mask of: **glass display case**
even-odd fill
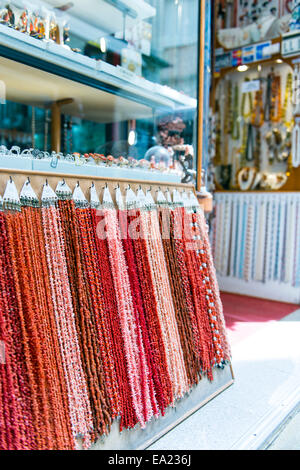
[[[82,416],[83,434],[80,427],[73,432],[80,448],[86,432],[94,442],[92,447],[101,450],[142,449],[146,448],[232,384],[233,374],[230,362],[222,363],[214,305],[221,312],[214,271],[209,266],[210,253],[206,222],[196,196],[202,180],[203,130],[207,131],[207,96],[210,54],[207,39],[209,28],[205,28],[205,9],[210,0],[74,0],[69,2],[62,0],[0,0],[0,204],[3,208],[2,226],[7,218],[17,219],[11,232],[20,235],[18,252],[23,252],[27,263],[21,278],[50,281],[45,295],[33,287],[33,300],[17,303],[28,319],[21,336],[27,339],[27,331],[37,331],[31,317],[45,316],[47,324],[58,332],[61,324],[66,338],[56,347],[68,352],[72,343],[78,354],[78,366],[69,354],[71,372],[75,370],[75,379],[70,379],[70,396],[64,397],[71,415]],[[176,316],[180,319],[192,314],[194,334],[211,324],[203,361],[200,341],[196,346],[179,335]],[[122,394],[122,409],[115,408],[112,419],[105,405],[102,390],[112,391],[110,379],[114,374],[118,383],[113,395]],[[108,353],[125,369],[119,373],[101,354],[103,340],[121,343]],[[162,363],[168,390],[162,389],[160,376],[156,374],[157,392],[150,371],[158,369],[152,360],[152,342],[154,357],[161,345],[157,363]],[[178,266],[182,266],[183,283],[179,271],[171,293],[170,277],[175,265],[168,262],[173,246],[178,248]],[[185,365],[180,341],[187,345],[187,365],[192,355],[200,359],[193,372],[195,379],[189,380]],[[34,220],[51,219],[51,227],[37,226],[28,221],[28,238],[23,229],[24,213],[32,213]],[[37,267],[43,250],[45,259],[43,276],[33,274],[26,259],[33,254]],[[101,416],[95,425],[88,422],[90,398]],[[183,291],[183,304],[179,306],[177,288],[185,284],[193,288],[193,292]],[[37,332],[34,341],[37,349],[47,341],[47,334]],[[45,377],[44,368],[40,367],[44,389],[48,388],[56,404],[56,396]],[[112,424],[110,433],[105,437],[104,414]],[[61,283],[58,304],[51,289]],[[123,409],[127,408],[130,419],[120,425]],[[155,286],[155,292],[142,292],[141,285]],[[83,405],[81,398],[85,381],[89,383]],[[83,266],[95,268],[92,277],[85,273]],[[128,403],[139,394],[138,405],[134,408]],[[57,246],[49,241],[47,232],[57,238]],[[38,376],[31,381],[32,389],[41,383]],[[35,418],[40,432],[44,418]],[[58,372],[56,383],[59,390],[63,389]],[[64,309],[65,292],[69,295],[68,306]],[[168,351],[175,351],[174,359],[168,359]],[[202,364],[206,364],[212,371],[206,374]],[[27,361],[38,361],[34,352]],[[18,259],[17,271],[21,273],[22,262]],[[78,217],[86,220],[86,232]],[[177,245],[179,224],[183,230]],[[161,408],[156,403],[159,394],[163,404]],[[75,382],[80,393],[72,394]],[[45,251],[51,244],[53,256]],[[204,293],[204,302],[198,302],[198,297]],[[72,233],[62,220],[63,213]],[[45,396],[40,415],[47,405]],[[60,266],[64,281],[56,271]],[[185,382],[181,391],[178,387],[179,381]],[[192,297],[186,309],[185,298]],[[49,304],[49,319],[44,307]],[[162,330],[162,342],[156,334]],[[82,375],[76,371],[82,364]],[[108,289],[103,289],[104,278]],[[41,238],[37,244],[35,234]]]
[[[54,169],[87,172],[100,175],[115,168],[122,170],[125,177],[188,182],[195,182],[197,165],[201,158],[199,146],[201,128],[198,119],[199,71],[205,44],[200,44],[201,17],[198,0],[93,0],[65,2],[58,0],[39,1],[8,0],[0,2],[0,31],[1,113],[0,136],[2,165],[30,165],[33,170]]]

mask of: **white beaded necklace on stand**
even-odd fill
[[[298,168],[300,165],[300,117],[296,117],[295,120],[295,125],[293,130],[292,141],[292,164],[294,168]]]

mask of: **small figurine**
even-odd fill
[[[37,27],[37,38],[40,39],[45,39],[45,25],[43,20],[41,18],[38,22]]]
[[[166,164],[164,160],[161,160],[158,165],[157,168],[159,171],[163,172],[167,170]]]
[[[135,159],[132,157],[128,157],[128,161],[129,165],[131,168],[136,168],[134,167],[138,166],[139,162]]]
[[[122,167],[128,165],[128,160],[126,159],[122,156],[121,156],[117,159],[117,163],[120,164],[118,165]]]
[[[81,166],[83,165],[85,160],[83,159],[85,158],[82,158],[80,153],[77,152],[73,153],[73,154],[75,161],[75,165],[77,166]]]
[[[57,42],[57,38],[59,33],[58,31],[58,27],[56,23],[54,18],[53,17],[50,21],[49,32],[49,39],[54,42]]]
[[[65,26],[63,30],[63,40],[64,44],[65,44],[70,41],[70,28],[69,26]]]
[[[0,23],[5,24],[9,26],[13,27],[15,23],[15,17],[13,12],[9,5],[6,5],[0,12]]]
[[[154,170],[158,168],[157,167],[155,157],[153,154],[150,159],[150,169]]]
[[[18,21],[15,26],[15,29],[23,33],[27,33],[28,31],[28,11],[26,10],[24,10],[21,14]]]
[[[31,36],[38,39],[45,39],[46,35],[46,27],[45,22],[46,24],[46,19],[40,14],[36,11],[34,11],[31,15],[29,19],[29,32],[30,36]]]
[[[149,161],[145,159],[141,159],[139,162],[139,166],[144,169],[149,169],[150,167],[150,163]]]
[[[112,165],[115,161],[115,159],[112,155],[108,155],[106,159],[106,162],[108,166],[112,166]]]
[[[102,162],[106,162],[106,157],[102,154],[94,153],[96,154],[90,154],[94,160],[96,164],[100,164]]]

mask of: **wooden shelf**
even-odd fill
[[[236,47],[235,47],[231,49],[224,48],[221,44],[217,42],[216,47],[217,48],[222,48],[224,51],[224,53],[231,52],[245,48],[255,46],[261,44],[263,44],[267,42],[271,42],[273,44],[277,44],[278,42],[280,45],[282,41],[282,37],[277,37],[279,38],[268,39],[257,41],[259,42],[251,43],[247,44]]]
[[[255,60],[249,63],[242,62],[241,65],[246,65],[250,68],[262,64],[267,64],[276,61],[278,58],[291,65],[292,57],[286,57],[282,56],[281,50],[282,38],[278,38],[262,41],[234,48],[235,49],[229,49],[221,48],[224,50],[224,54],[232,54],[236,51],[241,51],[245,48],[254,47],[260,44],[264,44],[270,42],[272,45],[279,44],[279,52],[267,57],[260,60]],[[235,66],[217,68],[215,67],[215,71],[218,70],[218,74],[217,77],[222,76],[233,71],[237,70],[237,65]]]

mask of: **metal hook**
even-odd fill
[[[149,187],[151,188],[148,188],[147,192],[151,192],[152,190],[152,186]]]
[[[14,182],[13,181],[11,176],[9,176],[10,183]]]
[[[62,185],[65,185],[66,184],[64,178],[62,181]]]
[[[77,186],[76,184],[77,188],[80,186],[80,182],[78,180],[77,182]]]
[[[48,180],[46,178],[45,185],[48,186]]]
[[[95,186],[94,182],[92,182],[91,188],[94,188]]]
[[[116,189],[115,187],[114,190],[120,189],[120,186],[118,182]]]
[[[26,185],[30,184],[30,178],[28,176],[26,183]]]
[[[131,185],[129,183],[126,189],[127,191],[131,189]]]

